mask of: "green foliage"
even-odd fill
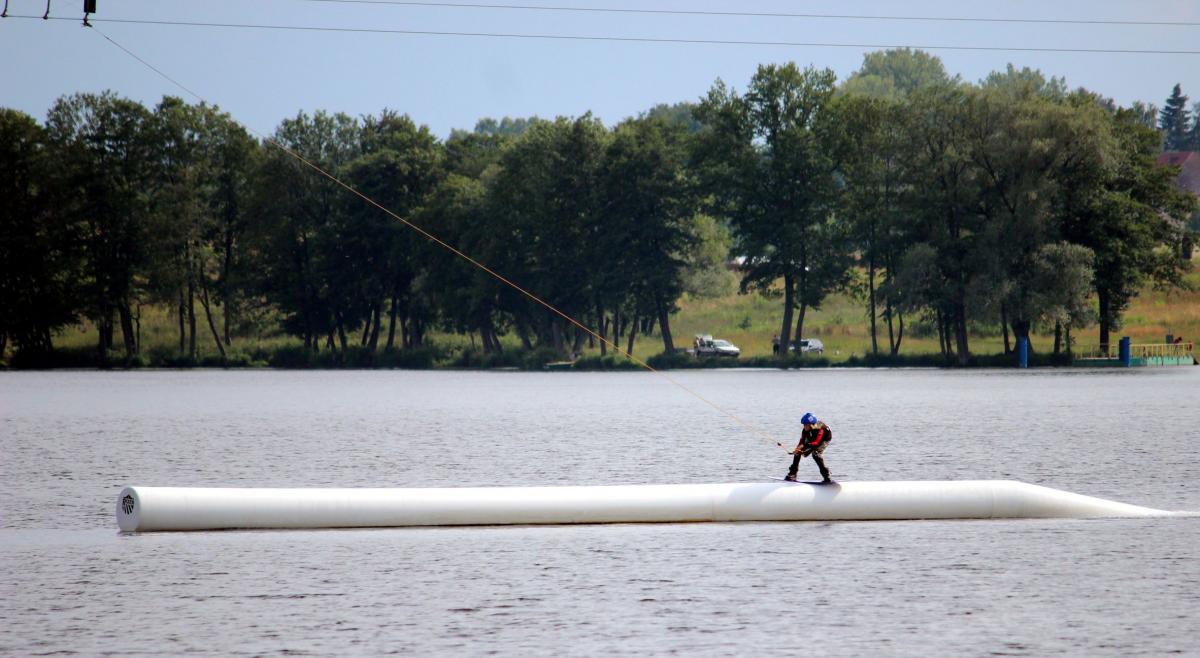
[[[9,367],[19,370],[54,369],[59,368],[87,368],[106,367],[106,363],[100,360],[94,347],[76,347],[74,348],[58,348],[51,351],[46,351],[38,349],[27,349],[17,350],[9,360]]]
[[[181,352],[176,346],[154,345],[145,350],[142,355],[147,360],[148,364],[157,367],[179,368],[186,367],[192,367],[196,365],[196,361],[190,356]]]
[[[461,351],[449,364],[450,367],[459,368],[484,369],[518,368],[522,361],[523,352],[516,350],[508,350],[501,352],[487,352],[471,349]]]
[[[593,356],[583,357],[575,361],[572,365],[572,370],[587,371],[638,370],[642,369],[641,365],[623,356],[605,355],[607,356]]]
[[[1091,249],[1095,257],[1094,287],[1099,304],[1100,344],[1108,344],[1110,331],[1119,328],[1121,316],[1147,281],[1162,286],[1180,285],[1185,265],[1177,249],[1161,249],[1165,245],[1177,244],[1181,236],[1169,217],[1182,222],[1196,210],[1196,198],[1175,188],[1175,172],[1170,168],[1156,166],[1159,134],[1139,121],[1135,113],[1120,110],[1109,116],[1108,127],[1115,141],[1109,152],[1107,166],[1095,173],[1071,179],[1065,187],[1065,207],[1072,211],[1061,216],[1061,234],[1069,242]]]
[[[1153,103],[1147,104],[1140,101],[1135,101],[1128,110],[1132,115],[1134,121],[1148,128],[1156,128],[1157,124],[1159,110]],[[1113,111],[1117,110],[1114,106]]]
[[[951,82],[940,59],[923,51],[903,48],[867,53],[864,57],[863,65],[846,80],[839,89],[841,93],[881,99],[901,99],[920,88],[945,84]]]
[[[646,363],[653,368],[660,370],[685,368],[694,366],[697,360],[693,356],[680,352],[668,353],[664,352],[652,356],[646,359]]]
[[[1004,72],[992,71],[980,84],[980,88],[1002,92],[1014,101],[1037,96],[1053,100],[1062,100],[1068,94],[1065,78],[1055,77],[1046,78],[1040,70],[1024,67],[1019,69],[1009,62]]]
[[[732,237],[728,228],[711,216],[699,214],[691,219],[691,247],[685,258],[686,264],[682,273],[682,283],[684,292],[693,297],[704,298],[724,297],[735,292],[738,287],[738,278],[728,267],[732,242]]]
[[[518,367],[523,370],[541,370],[545,369],[546,364],[562,360],[562,353],[551,347],[540,347],[535,349],[526,351],[520,354]]]
[[[849,358],[845,364],[850,367],[893,368],[940,367],[951,367],[955,363],[943,354],[867,354],[860,356],[856,355]]]
[[[646,119],[659,119],[670,125],[682,126],[689,133],[696,133],[702,129],[702,125],[695,115],[696,104],[689,102],[681,102],[674,104],[658,104],[642,114],[639,118]]]
[[[378,367],[400,369],[429,369],[444,361],[446,357],[446,352],[434,344],[427,344],[419,347],[401,350],[392,349],[376,353],[372,351],[360,348],[364,357],[364,367]]]
[[[506,137],[518,137],[525,133],[529,128],[543,120],[535,116],[527,118],[514,118],[506,116],[498,121],[493,118],[484,118],[477,121],[473,132],[478,135]]]
[[[343,368],[353,369],[374,368],[397,369],[428,369],[433,367],[445,357],[445,352],[432,345],[428,345],[418,348],[399,350],[395,349],[376,351],[363,347],[352,347],[345,351],[324,350],[317,353],[302,346],[285,346],[276,349],[268,355],[267,362],[271,367],[284,369]]]
[[[219,109],[166,96],[152,109],[110,93],[66,96],[50,107],[44,127],[22,113],[0,109],[0,353],[14,352],[13,364],[68,363],[87,352],[54,350],[56,333],[84,323],[94,344],[87,362],[108,367],[234,367],[270,363],[279,367],[540,367],[580,354],[591,340],[555,312],[442,247],[450,246],[612,340],[647,355],[661,339],[666,367],[813,367],[821,358],[715,360],[675,354],[672,327],[680,306],[709,309],[683,321],[689,333],[722,330],[761,353],[771,334],[836,333],[867,317],[871,358],[898,356],[905,336],[938,338],[941,360],[973,364],[970,339],[994,346],[999,336],[1098,323],[1103,343],[1141,290],[1183,287],[1185,232],[1197,230],[1197,200],[1174,189],[1176,170],[1155,165],[1161,135],[1146,124],[1155,110],[1143,105],[1127,110],[1084,90],[1067,93],[1063,80],[1012,65],[973,86],[948,77],[937,57],[901,49],[871,54],[836,94],[834,72],[789,64],[760,66],[742,94],[718,80],[700,102],[658,106],[610,129],[593,117],[489,120],[442,142],[408,117],[388,110],[361,118],[322,112],[285,119],[268,142],[260,145]],[[1197,138],[1178,86],[1159,115],[1169,145]],[[602,353],[574,361],[576,368],[616,369],[630,363]],[[303,157],[371,199],[370,203],[279,147]],[[724,305],[735,284],[755,297]],[[831,294],[842,308],[813,322]],[[433,334],[450,337],[454,350],[430,345]]]
[[[498,135],[486,135],[455,131],[444,144],[447,171],[472,180],[480,179],[488,169],[496,164],[504,148],[512,141],[509,137]]]
[[[1021,315],[1052,325],[1057,324],[1072,328],[1083,328],[1095,321],[1095,315],[1090,300],[1094,275],[1094,254],[1089,248],[1064,242],[1045,244],[1036,252],[1018,285],[1031,290],[1027,300],[1029,305]]]
[[[268,363],[271,367],[285,369],[297,369],[310,367],[312,355],[311,351],[301,346],[285,346],[274,351],[268,358]]]

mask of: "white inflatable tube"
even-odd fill
[[[122,532],[219,529],[276,529],[475,525],[669,522],[1029,518],[1070,518],[1167,516],[1170,512],[1130,505],[1014,481],[899,481],[895,482],[850,482],[825,485],[780,482],[760,483],[478,488],[309,489],[127,487],[119,494],[115,511]]]

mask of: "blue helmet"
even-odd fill
[[[801,419],[801,423],[805,425],[810,425],[819,422],[813,413],[809,412],[803,415]]]

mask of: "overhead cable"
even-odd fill
[[[247,130],[268,144],[289,155],[321,176],[408,227],[427,239],[466,261],[586,333],[599,340],[641,367],[659,376],[759,437],[782,448],[782,444],[762,429],[715,403],[673,377],[651,366],[644,360],[623,349],[615,342],[596,332],[578,320],[415,223],[403,217],[310,160],[271,137],[263,135],[247,126]],[[204,98],[113,39],[102,31],[89,24],[92,29],[108,42],[164,79],[203,103],[208,102]]]
[[[396,0],[299,0],[305,2],[324,3],[467,9],[522,10],[527,11],[572,12],[727,17],[779,18],[892,21],[1042,24],[1196,27],[1200,22],[1066,19],[1044,19],[985,17],[865,15],[806,13],[691,10],[527,5],[441,2],[411,2]]]
[[[102,23],[217,28],[391,35],[515,39],[669,44],[831,48],[910,49],[930,50],[1024,52],[1115,54],[1200,55],[1200,50],[1133,49],[999,46],[972,46],[950,45],[816,42],[640,37],[483,32],[415,30],[313,26],[134,19],[93,19],[93,23]],[[42,18],[28,15],[11,15],[10,18]],[[50,20],[79,20],[65,17],[50,17]]]

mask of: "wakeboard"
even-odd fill
[[[772,476],[770,479],[778,481],[793,483],[798,484],[821,485],[826,485],[837,484],[837,482],[832,480],[828,482],[820,481],[798,481],[786,480],[785,478]]]

